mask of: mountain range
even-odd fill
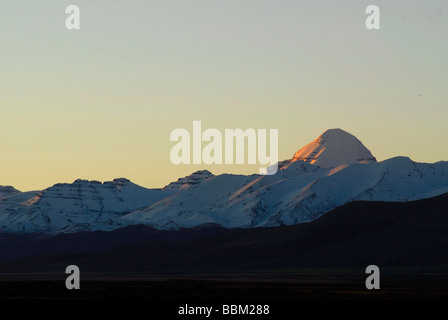
[[[149,189],[139,186],[124,178],[120,178],[105,182],[82,180],[77,180],[72,183],[58,183],[42,191],[21,192],[10,186],[0,186],[0,233],[41,233],[48,234],[71,233],[83,231],[110,231],[134,225],[145,225],[158,230],[177,230],[189,228],[221,226],[227,228],[241,228],[272,227],[310,222],[345,204],[357,201],[376,201],[403,202],[434,197],[448,192],[448,162],[418,163],[401,156],[378,162],[369,150],[354,136],[340,129],[331,129],[326,131],[315,140],[297,151],[291,159],[279,162],[279,171],[273,175],[242,175],[228,174],[214,175],[206,170],[197,171],[160,189]]]

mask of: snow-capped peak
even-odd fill
[[[335,167],[346,164],[361,162],[361,163],[372,162],[376,162],[376,158],[371,153],[355,136],[341,129],[329,129],[322,134],[316,139],[296,152],[293,157],[292,162],[301,160],[312,164],[327,168]]]
[[[8,197],[14,195],[21,193],[20,191],[11,186],[1,186],[0,184],[0,200]]]
[[[198,184],[204,181],[209,178],[214,177],[214,176],[210,171],[206,170],[201,170],[195,172],[190,175],[183,178],[179,178],[176,182],[172,182],[168,185],[163,188],[165,190],[180,190],[187,189],[194,185]]]

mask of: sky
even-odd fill
[[[379,161],[396,156],[408,156],[416,162],[434,162],[448,159],[448,2],[444,0],[416,1],[397,1],[199,0],[165,1],[109,0],[35,1],[3,0],[0,6],[0,185],[11,185],[23,191],[44,189],[58,182],[72,183],[77,178],[104,181],[125,177],[144,187],[158,188],[198,170],[207,169],[216,174],[227,172],[245,174],[259,172],[253,165],[173,165],[170,160],[170,151],[174,144],[168,137],[175,128],[185,128],[191,132],[193,120],[201,120],[203,129],[279,129],[279,160],[290,159],[296,151],[329,128],[339,128],[356,135]],[[380,8],[380,30],[367,30],[365,8],[372,3]],[[80,7],[80,30],[67,30],[65,7],[74,4]]]

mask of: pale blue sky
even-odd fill
[[[279,159],[291,158],[294,152],[329,128],[341,128],[357,136],[380,161],[400,154],[422,162],[448,161],[448,58],[448,1],[289,1],[283,0],[185,1],[38,1],[5,0],[0,3],[0,185],[12,185],[22,190],[41,189],[58,182],[71,182],[77,178],[106,180],[124,176],[145,187],[161,187],[173,180],[207,166],[174,166],[169,159],[170,148],[169,133],[176,128],[191,128],[193,120],[201,120],[204,128],[274,128],[279,130]],[[79,5],[81,12],[81,31],[68,31],[65,27],[65,7],[71,4]],[[370,4],[378,5],[381,11],[381,30],[365,29],[365,8]],[[210,167],[212,172],[256,172],[255,167]]]

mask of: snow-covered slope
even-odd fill
[[[405,157],[399,157],[380,162],[355,163],[334,168],[323,168],[301,161],[296,161],[284,167],[274,176],[248,176],[220,175],[209,179],[186,190],[182,190],[149,207],[133,211],[122,218],[134,223],[143,223],[161,229],[170,229],[187,228],[206,223],[216,223],[228,228],[288,225],[311,221],[331,210],[345,203],[356,200],[401,201],[414,200],[437,195],[448,191],[448,162],[439,162],[434,164],[416,163]]]
[[[273,175],[242,175],[224,174],[216,176],[206,170],[199,171],[171,183],[162,189],[148,189],[138,186],[123,178],[108,182],[78,180],[71,184],[57,184],[40,192],[22,193],[10,187],[0,188],[0,232],[45,232],[50,233],[101,230],[111,230],[132,224],[145,224],[160,229],[174,229],[195,227],[199,225],[218,224],[230,228],[271,227],[285,224],[289,225],[311,221],[331,210],[348,202],[359,200],[404,201],[433,197],[448,191],[448,162],[426,163],[417,163],[406,157],[397,157],[378,162],[357,138],[339,129],[333,129],[325,132],[317,139],[298,151],[292,159],[280,162],[278,172]]]
[[[340,129],[330,129],[326,131],[316,139],[296,152],[293,157],[292,162],[301,160],[309,163],[323,167],[336,167],[340,165],[361,162],[376,162],[376,158],[371,153],[356,137]]]
[[[13,187],[11,186],[0,186],[0,201],[14,195],[20,194],[21,192]]]
[[[138,208],[147,206],[170,194],[170,192],[157,189],[147,189],[139,186],[122,177],[111,181],[102,183],[97,181],[77,180],[73,184],[60,183],[42,191],[25,195],[19,194],[7,198],[0,202],[0,230],[14,232],[72,232],[80,230],[112,230],[126,225],[126,220],[119,219],[119,217]]]
[[[214,175],[210,172],[207,170],[201,170],[183,178],[179,178],[176,182],[173,182],[163,188],[165,190],[181,190],[190,188],[190,187],[200,183],[209,178],[213,177]]]

